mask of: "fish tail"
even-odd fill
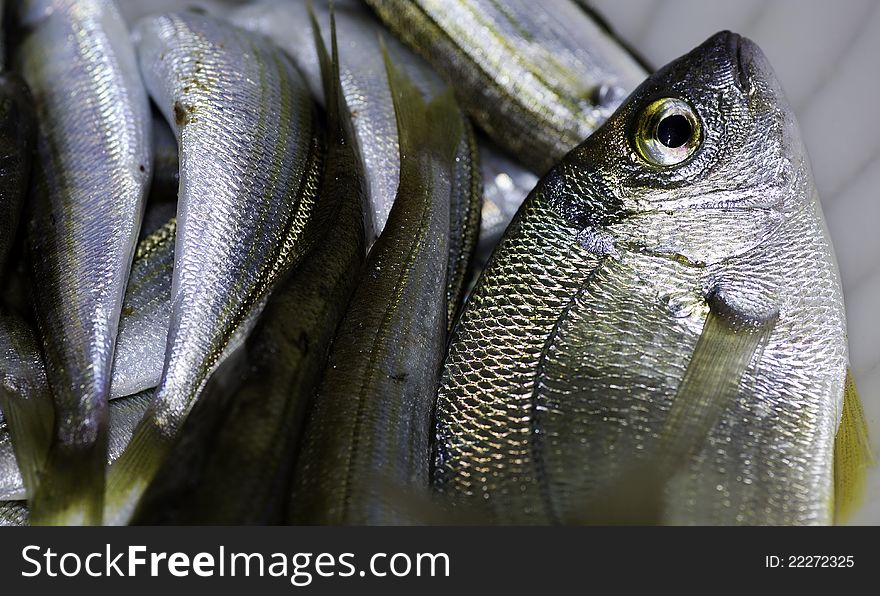
[[[134,432],[131,441],[120,457],[111,467],[108,475],[105,499],[104,520],[107,525],[125,525],[131,519],[144,493],[154,478],[173,446],[173,438],[161,431],[148,410]]]
[[[451,86],[427,103],[406,72],[394,65],[383,39],[379,37],[397,120],[401,160],[402,178],[408,162],[414,156],[427,153],[432,153],[441,159],[443,163],[452,163],[458,147],[464,133],[462,119]]]
[[[325,95],[326,110],[328,127],[332,134],[336,134],[346,122],[346,108],[343,91],[341,85],[335,19],[335,12],[331,3],[329,8],[331,39],[331,53],[328,54],[311,0],[307,0],[307,8],[314,36],[314,41],[319,62],[323,90]]]
[[[105,424],[95,441],[85,445],[69,446],[56,443],[50,451],[44,468],[40,474],[40,480],[31,502],[30,525],[56,526],[61,525],[100,525],[102,521],[108,439]]]
[[[33,498],[48,455],[51,443],[54,415],[54,406],[50,395],[33,397],[29,399],[7,399],[4,389],[0,387],[0,407],[5,415],[9,426],[16,458],[29,500]]]
[[[842,416],[834,446],[834,515],[835,523],[843,523],[859,508],[864,498],[866,470],[874,464],[870,443],[867,423],[851,370],[847,369]]]

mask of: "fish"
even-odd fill
[[[412,78],[427,100],[443,93],[448,87],[428,64],[384,31],[379,23],[361,4],[353,2],[335,2],[334,6],[335,22],[343,43],[340,49],[340,67],[344,97],[350,112],[367,179],[369,207],[365,212],[368,250],[383,231],[395,199],[400,180],[400,158],[397,123],[380,45],[380,37],[396,63]],[[479,231],[481,184],[478,147],[471,125],[462,112],[460,118],[466,134],[457,150],[450,222],[449,276],[447,281],[448,321],[451,327],[460,306]],[[319,62],[309,29],[307,1],[262,0],[243,6],[228,17],[234,24],[269,36],[294,59],[316,97],[324,98]],[[320,0],[312,4],[324,32],[328,33],[329,5]]]
[[[33,110],[33,100],[26,85],[19,76],[12,72],[0,72],[0,276],[2,276],[18,229],[21,212],[30,174],[36,126]]]
[[[110,398],[114,399],[154,388],[159,385],[163,371],[172,306],[171,302],[177,220],[172,217],[139,242],[136,251],[123,304],[111,376]]]
[[[38,339],[31,325],[17,314],[0,307],[0,398],[0,501],[23,499],[27,496],[33,498],[51,445],[55,412],[53,397],[49,386]]]
[[[479,507],[497,523],[825,524],[834,520],[834,451],[843,405],[848,356],[844,307],[838,270],[798,125],[767,59],[753,41],[723,31],[647,78],[605,123],[542,178],[520,208],[476,286],[450,342],[437,401],[432,481],[437,494],[458,507]]]
[[[598,127],[645,77],[644,67],[587,12],[570,0],[555,0],[537,3],[526,0],[508,0],[502,3],[488,0],[366,0],[391,31],[426,58],[455,88],[460,103],[477,124],[500,146],[534,172],[543,174]]]
[[[316,110],[305,83],[290,60],[266,38],[239,29],[202,13],[181,12],[143,19],[135,28],[141,71],[151,98],[174,128],[178,139],[180,183],[172,285],[172,305],[164,368],[154,399],[125,452],[109,470],[104,522],[112,524],[124,523],[170,450],[182,424],[214,368],[222,360],[236,331],[250,326],[275,282],[303,257],[303,231],[313,212],[324,152],[317,130]]]
[[[364,273],[339,328],[309,416],[293,482],[290,521],[295,524],[365,525],[407,523],[407,513],[385,495],[390,492],[426,496],[429,487],[430,421],[446,340],[446,302],[444,290],[448,270],[449,220],[455,153],[464,133],[451,90],[427,102],[405,71],[395,66],[389,52],[384,54],[400,133],[401,182],[385,230],[367,257]]]
[[[146,391],[112,400],[109,405],[108,440],[107,466],[116,461],[129,442],[135,427],[142,417],[153,397],[153,390]],[[13,443],[17,443],[10,433],[9,422],[0,415],[0,501],[25,501],[27,497],[27,488]],[[51,416],[48,423],[51,432]]]
[[[107,440],[107,402],[115,340],[125,288],[135,248],[151,174],[149,108],[129,34],[114,2],[107,0],[30,0],[16,4],[16,27],[27,32],[16,51],[15,66],[32,92],[38,125],[31,219],[27,229],[35,279],[41,280],[35,292],[36,311],[46,360],[48,377],[55,399],[56,427],[44,474],[31,505],[32,524],[99,524],[102,518]]]
[[[8,527],[25,526],[29,525],[29,513],[26,503],[19,501],[14,501],[6,502],[0,501],[0,527]]]
[[[364,211],[367,207],[365,177],[339,80],[338,61],[328,57],[316,23],[314,41],[322,54],[324,84],[327,101],[327,156],[315,212],[306,233],[312,245],[301,264],[288,274],[270,296],[258,322],[243,345],[215,370],[181,431],[172,456],[160,470],[139,503],[132,522],[138,524],[207,524],[216,525],[285,523],[291,482],[308,409],[325,366],[330,345],[361,273],[365,252]]]

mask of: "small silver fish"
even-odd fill
[[[133,262],[122,310],[112,371],[110,398],[114,399],[154,388],[159,384],[164,366],[171,312],[171,294],[174,263],[174,248],[176,232],[176,220],[172,218],[139,242]]]
[[[50,382],[56,401],[55,435],[44,475],[33,502],[31,514],[33,523],[99,524],[103,506],[107,411],[111,368],[120,313],[151,174],[149,108],[129,34],[114,2],[107,0],[27,0],[16,4],[17,26],[28,32],[17,50],[16,65],[33,93],[38,122],[37,159],[35,163],[34,206],[29,235],[36,285],[36,304]]]
[[[449,243],[449,199],[453,186],[455,152],[464,133],[451,90],[427,103],[403,70],[392,66],[390,55],[385,56],[400,131],[401,181],[386,228],[367,258],[364,273],[339,328],[309,417],[293,483],[291,522],[314,524],[390,524],[406,521],[406,514],[384,498],[384,488],[425,495],[429,489],[430,421],[446,339],[446,302],[443,290],[448,272],[446,259]]]
[[[179,428],[239,326],[254,317],[277,278],[302,256],[302,233],[313,209],[321,167],[321,150],[316,127],[316,113],[306,85],[290,60],[266,39],[199,13],[183,12],[144,19],[136,28],[141,71],[150,94],[178,135],[180,175],[171,318],[164,371],[153,402],[126,451],[110,470],[105,521],[112,523],[126,522],[141,494],[168,453]]]

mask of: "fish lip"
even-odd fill
[[[744,38],[738,34],[730,31],[723,32],[724,43],[731,59],[732,66],[735,73],[735,77],[740,87],[746,91],[748,88],[748,57],[744,55],[743,49],[743,45]]]
[[[750,91],[755,58],[762,53],[760,48],[750,39],[728,31],[728,47],[734,60],[734,67],[736,71],[736,78],[742,90],[746,92]]]

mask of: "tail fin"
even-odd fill
[[[442,159],[444,163],[452,163],[457,149],[464,133],[460,113],[451,87],[427,103],[421,93],[407,74],[393,64],[384,40],[380,38],[381,45],[396,115],[401,159],[401,178],[405,175],[408,160],[413,156],[425,151],[432,152]]]
[[[351,121],[341,84],[336,33],[335,13],[331,2],[329,7],[331,40],[331,53],[328,55],[319,24],[311,0],[306,4],[313,32],[315,46],[319,62],[326,107],[328,126],[333,141],[341,140],[345,134],[348,138],[353,138],[350,128]]]
[[[847,369],[842,416],[834,446],[834,483],[835,523],[844,523],[861,504],[865,489],[865,478],[867,469],[874,463],[870,447],[867,423],[851,370]]]

